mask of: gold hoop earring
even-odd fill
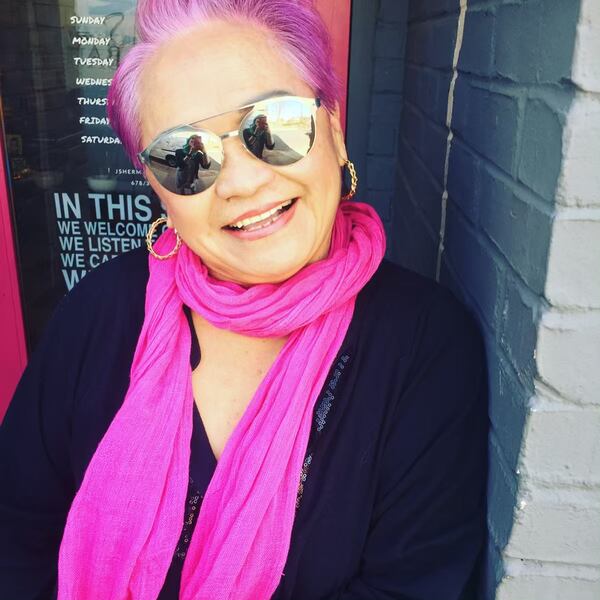
[[[347,166],[351,179],[351,184],[349,192],[346,195],[342,196],[341,200],[344,201],[351,199],[355,194],[357,189],[358,183],[358,179],[354,165],[350,160],[347,160],[344,166]]]
[[[162,217],[155,220],[151,225],[146,236],[146,245],[149,252],[152,256],[159,260],[166,260],[174,256],[180,249],[182,241],[176,230],[175,229],[176,239],[176,246],[167,254],[161,255],[156,252],[153,247],[153,237],[158,227],[167,221],[167,217]]]

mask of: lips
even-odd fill
[[[275,235],[286,228],[288,224],[293,220],[299,203],[296,200],[287,205],[285,209],[276,210],[276,214],[270,217],[242,228],[236,228],[224,227],[223,231],[229,235],[245,243],[255,242],[262,239]]]
[[[239,230],[272,218],[276,215],[289,209],[295,202],[298,198],[294,198],[269,204],[264,207],[243,213],[227,225],[223,226],[224,229],[230,229]]]

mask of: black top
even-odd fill
[[[484,542],[487,416],[485,359],[481,337],[472,317],[446,288],[386,260],[358,296],[353,320],[315,406],[313,425],[303,471],[299,476],[298,506],[286,566],[274,599],[315,600],[455,600],[475,597],[466,589]],[[15,600],[46,599],[55,595],[58,550],[68,509],[94,451],[121,404],[127,389],[130,365],[143,318],[145,287],[148,275],[146,252],[135,250],[93,271],[61,302],[27,368],[5,418],[0,434],[0,598]],[[216,464],[199,413],[195,409],[189,491],[182,533],[160,600],[176,600],[181,568],[200,502]],[[199,362],[197,340],[192,346],[192,366]]]

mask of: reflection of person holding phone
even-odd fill
[[[266,115],[257,115],[250,126],[243,131],[244,140],[247,146],[255,156],[262,159],[265,146],[269,150],[273,149],[275,144],[273,142]]]
[[[199,166],[207,170],[210,166],[210,162],[200,135],[194,135],[189,137],[183,149],[179,149],[175,152],[175,156],[177,171],[177,179],[176,184],[178,193],[182,195],[185,194],[185,190],[191,191],[194,183],[198,176]]]

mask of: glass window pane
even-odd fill
[[[33,347],[58,300],[90,270],[114,256],[142,244],[149,224],[161,214],[160,204],[141,174],[133,168],[106,118],[106,94],[114,71],[134,42],[133,18],[136,0],[3,0],[0,43],[1,97],[13,216],[26,332],[29,348]]]

